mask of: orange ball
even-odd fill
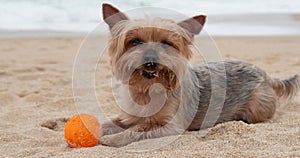
[[[101,126],[97,118],[91,115],[85,114],[78,114],[80,115],[73,116],[69,119],[65,125],[64,130],[64,136],[69,146],[74,148],[87,147],[92,147],[98,144],[98,141],[101,135]]]

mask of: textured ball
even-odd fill
[[[80,115],[73,116],[69,119],[65,125],[64,130],[64,136],[69,146],[74,148],[87,147],[92,147],[98,144],[98,141],[101,135],[101,126],[97,118],[91,115],[85,114],[78,114]]]

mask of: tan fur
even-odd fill
[[[277,96],[281,98],[281,99],[285,99],[289,100],[295,96],[296,94],[300,89],[300,82],[299,75],[295,75],[287,79],[282,81],[277,79],[272,79],[271,83],[273,88],[275,91]]]
[[[273,89],[265,84],[262,84],[256,88],[249,99],[248,103],[244,106],[240,106],[247,110],[246,111],[243,115],[244,115],[245,119],[243,120],[247,120],[248,123],[254,123],[263,122],[271,119],[273,116],[276,110],[277,104],[277,98],[275,94]]]
[[[192,36],[185,30],[179,26],[174,27],[175,22],[165,19],[156,18],[147,20],[125,21],[122,21],[118,23],[112,28],[111,33],[112,31],[112,36],[109,42],[108,51],[111,57],[111,62],[113,66],[114,66],[123,53],[131,47],[125,44],[129,41],[134,38],[139,38],[144,41],[151,42],[159,42],[165,40],[172,41],[178,51],[183,53],[182,55],[186,57],[187,59],[191,58],[192,54],[191,50],[187,46],[192,44],[193,40]]]

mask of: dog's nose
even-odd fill
[[[143,62],[146,69],[153,70],[156,68],[158,59],[157,53],[156,51],[152,49],[148,49],[145,53],[143,57],[143,61],[141,62]]]
[[[148,66],[154,65],[156,64],[158,59],[156,51],[152,49],[148,49],[145,53],[143,57],[143,63],[146,65],[144,66],[150,65]]]
[[[156,66],[157,64],[153,62],[149,62],[144,64],[145,69],[150,70],[155,70],[156,68]]]

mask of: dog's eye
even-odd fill
[[[173,44],[167,41],[162,41],[161,43],[165,46],[169,46],[173,47]]]
[[[142,44],[143,44],[141,40],[139,39],[133,39],[129,41],[130,44],[134,46],[136,46]]]

